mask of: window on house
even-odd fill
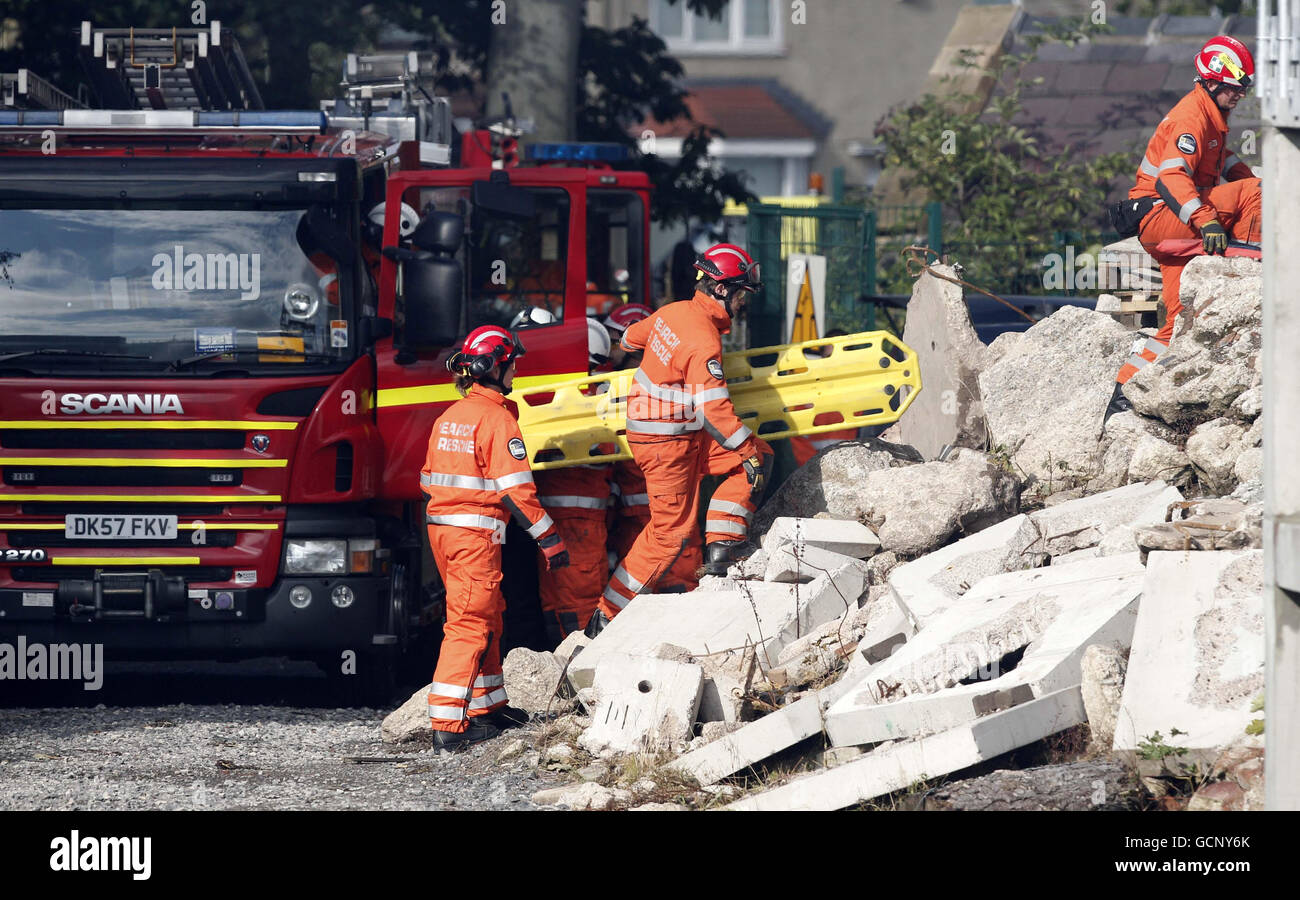
[[[730,0],[722,9],[719,18],[712,18],[706,13],[695,13],[685,8],[685,0],[650,0],[651,27],[667,42],[670,50],[677,52],[726,53],[775,52],[780,50],[780,26],[775,0]]]

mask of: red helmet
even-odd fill
[[[498,362],[504,368],[525,354],[524,348],[518,337],[508,330],[499,326],[485,325],[472,330],[464,340],[460,349],[449,357],[446,364],[449,371],[458,374],[465,374],[475,378],[485,377]]]
[[[611,311],[602,322],[605,326],[617,332],[623,332],[631,325],[650,316],[653,311],[649,306],[639,303],[627,303]]]
[[[732,244],[720,243],[711,247],[696,258],[693,266],[713,280],[725,284],[737,285],[746,290],[755,291],[761,288],[760,267],[743,248]]]
[[[1198,53],[1195,61],[1198,77],[1203,80],[1217,82],[1240,88],[1247,89],[1252,85],[1255,74],[1255,66],[1252,54],[1242,42],[1230,36],[1220,35],[1208,41]]]

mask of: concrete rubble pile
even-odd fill
[[[641,595],[593,640],[575,634],[542,662],[513,650],[506,667],[507,690],[555,713],[576,701],[582,709],[560,719],[578,781],[533,798],[580,809],[662,809],[666,784],[710,798],[706,806],[739,809],[835,809],[861,804],[957,773],[1065,731],[1091,737],[1090,781],[1060,765],[994,775],[927,794],[930,808],[968,808],[1005,784],[1020,792],[1003,808],[1119,808],[1140,803],[1135,769],[1149,792],[1160,793],[1162,780],[1196,771],[1203,785],[1188,805],[1198,808],[1252,808],[1262,804],[1262,738],[1255,735],[1264,669],[1259,469],[1243,459],[1258,443],[1258,263],[1197,258],[1183,275],[1184,302],[1198,317],[1179,324],[1168,352],[1129,383],[1134,411],[1114,416],[1103,431],[1101,417],[1133,337],[1108,316],[1070,306],[993,349],[976,344],[958,289],[924,274],[908,312],[909,346],[948,348],[924,373],[932,402],[936,383],[962,396],[955,406],[915,404],[883,439],[833,445],[792,475],[753,518],[761,550],[689,594]],[[547,702],[511,687],[512,670],[546,673]],[[612,786],[594,783],[631,758],[638,778]],[[789,772],[791,759],[813,769],[792,777],[754,779],[765,768]]]

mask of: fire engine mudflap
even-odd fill
[[[391,698],[395,666],[411,640],[412,588],[421,549],[404,504],[375,505],[373,496],[382,449],[366,399],[373,396],[373,369],[364,356],[340,374],[228,379],[0,378],[4,412],[0,427],[0,642],[103,644],[106,662],[134,659],[290,657],[316,660],[333,679],[343,701],[380,704]],[[5,376],[17,362],[0,363]]]

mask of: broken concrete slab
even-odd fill
[[[893,596],[918,630],[946,609],[972,585],[989,575],[1032,567],[1034,560],[1027,552],[1039,540],[1039,532],[1028,516],[1020,514],[895,568],[890,574],[888,581]]]
[[[799,742],[822,732],[823,728],[822,710],[853,686],[842,680],[824,689],[812,692],[793,703],[744,726],[698,749],[682,755],[665,766],[668,770],[694,778],[702,785],[708,785],[753,765]]]
[[[1074,686],[925,738],[888,744],[859,758],[829,770],[793,780],[777,788],[737,800],[725,808],[737,810],[832,810],[847,807],[909,786],[920,780],[950,774],[1082,723],[1086,719],[1078,688]]]
[[[566,713],[573,708],[573,699],[556,695],[560,682],[562,665],[552,653],[534,651],[526,647],[516,647],[509,652],[502,666],[504,685],[511,705],[535,715],[545,714],[548,709],[553,713]]]
[[[1082,760],[1023,769],[999,770],[987,775],[945,785],[926,795],[923,804],[924,810],[1015,811],[1100,811],[1139,810],[1145,805],[1140,783],[1129,768],[1112,759]]]
[[[703,670],[697,665],[618,653],[605,653],[595,672],[593,684],[594,702],[591,724],[579,739],[579,745],[593,755],[609,752],[632,753],[653,752],[671,747],[690,738],[699,704],[703,683]]]
[[[815,547],[858,559],[867,559],[880,549],[880,541],[874,531],[857,521],[831,518],[800,518],[783,516],[775,519],[761,541],[762,547],[770,552],[783,544],[796,544],[807,547]]]
[[[1184,500],[1181,491],[1161,481],[1133,484],[1045,508],[1029,515],[1042,537],[1031,549],[1055,556],[1081,549],[1097,546],[1110,531],[1120,526],[1136,527],[1163,522],[1170,505]]]
[[[1149,554],[1143,598],[1135,632],[1113,748],[1117,751],[1137,751],[1140,744],[1158,731],[1168,741],[1212,762],[1217,751],[1244,742],[1246,726],[1252,721],[1251,702],[1263,689],[1265,655],[1262,550],[1155,552]],[[1174,727],[1186,733],[1169,737]]]
[[[807,582],[822,574],[835,571],[845,566],[853,565],[860,568],[865,579],[869,574],[866,563],[862,560],[810,544],[781,541],[768,550],[763,580],[770,582],[784,583]]]
[[[782,648],[820,625],[842,615],[859,598],[865,585],[865,574],[852,565],[805,585],[770,584],[762,582],[738,582],[734,590],[718,591],[697,590],[686,594],[638,595],[569,665],[568,678],[576,690],[590,685],[601,656],[610,651],[645,655],[662,642],[678,644],[696,657],[754,646],[761,667],[773,667]]]
[[[1119,712],[1127,669],[1127,660],[1123,650],[1112,645],[1092,644],[1086,648],[1081,660],[1081,692],[1087,714],[1090,731],[1090,747],[1105,753],[1112,745]]]
[[[992,363],[993,357],[974,331],[961,286],[935,277],[924,271],[914,284],[908,305],[903,341],[916,351],[918,363],[925,378],[925,389],[916,397],[898,422],[898,440],[915,447],[927,460],[935,460],[946,445],[985,449],[986,429],[978,380],[978,373]],[[935,264],[935,270],[951,276],[955,273],[950,266]]]
[[[555,657],[562,667],[568,663],[571,658],[591,643],[592,639],[587,637],[582,631],[575,631],[566,636],[554,652]]]

